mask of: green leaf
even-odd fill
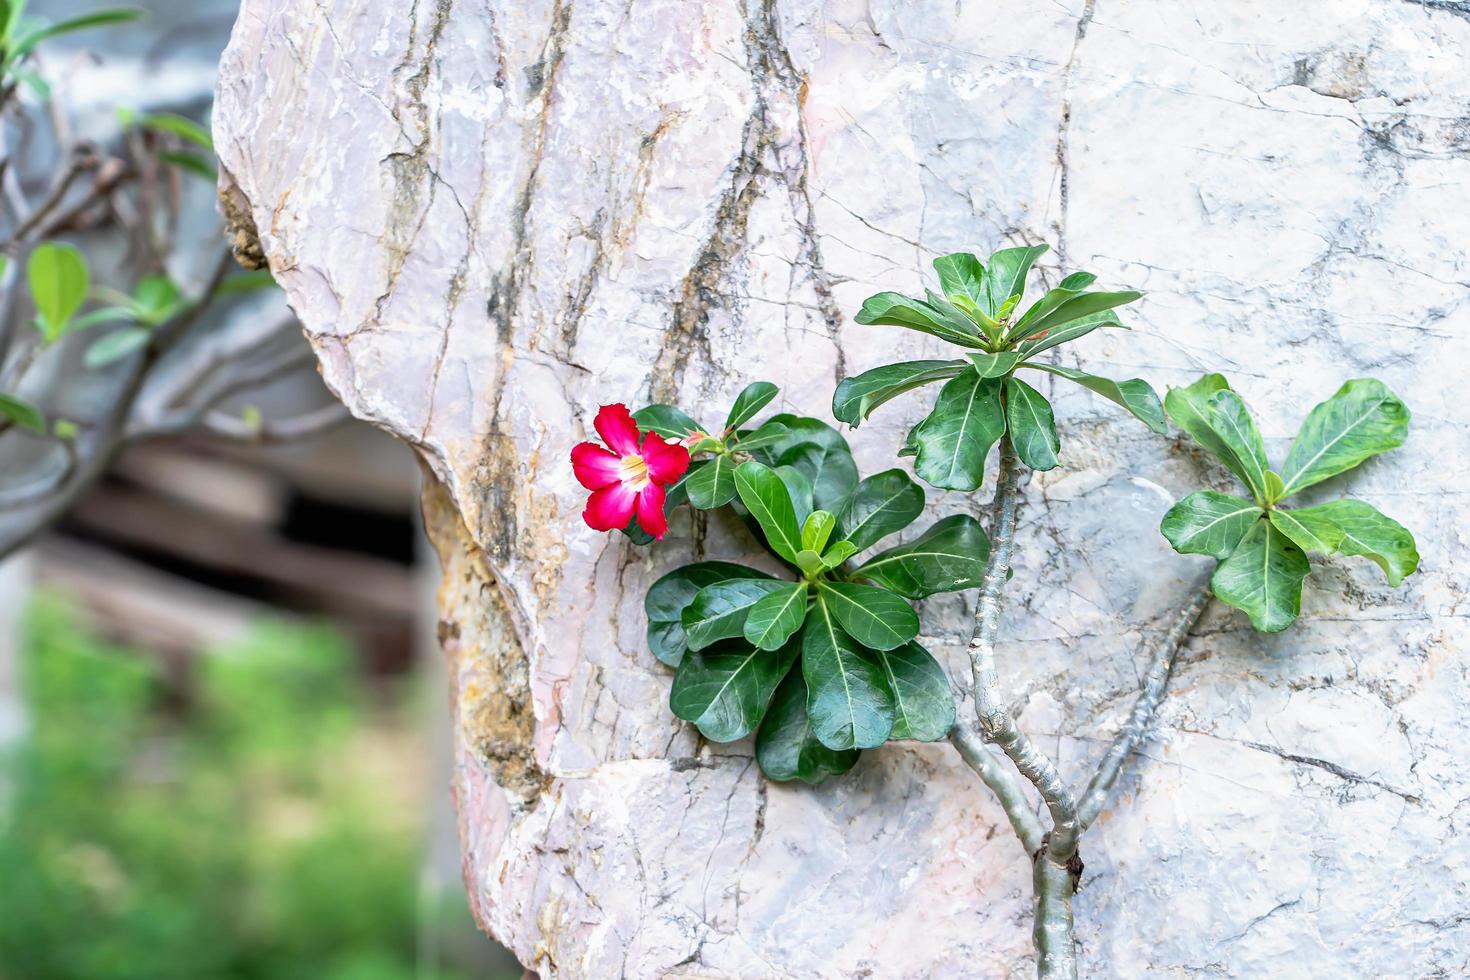
[[[980,587],[989,553],[989,542],[979,522],[968,515],[958,514],[939,520],[915,540],[879,553],[857,569],[852,575],[911,599],[921,599],[938,592],[957,591]]]
[[[1058,327],[1046,329],[1030,333],[1017,347],[1017,352],[1024,358],[1028,358],[1052,348],[1079,338],[1097,329],[1107,327],[1127,329],[1113,312],[1109,310],[1082,317]]]
[[[685,485],[691,506],[701,510],[711,510],[729,503],[737,494],[735,478],[736,463],[728,454],[716,454],[690,475]]]
[[[823,570],[830,570],[838,567],[854,555],[859,550],[852,542],[843,540],[833,543],[822,557],[822,564]]]
[[[223,281],[216,290],[216,295],[224,295],[239,294],[277,286],[274,278],[268,269],[260,269],[245,272],[231,276]]]
[[[966,354],[972,363],[980,378],[998,378],[1003,376],[1014,369],[1021,359],[1019,354],[1008,352],[991,353],[983,352]]]
[[[1204,448],[1218,459],[1248,487],[1250,482],[1245,465],[1214,430],[1211,414],[1211,398],[1218,392],[1230,390],[1226,379],[1218,373],[1204,375],[1186,388],[1169,388],[1164,403],[1170,419]]]
[[[642,408],[632,413],[633,419],[640,430],[650,430],[669,440],[681,441],[690,436],[704,431],[698,423],[680,409],[674,406],[663,404],[654,404]]]
[[[1143,296],[1141,292],[1130,290],[1107,292],[1080,292],[1058,288],[1050,291],[1022,317],[1008,335],[1012,337],[1031,337],[1042,331],[1049,331],[1070,322],[1133,302]]]
[[[917,454],[915,470],[919,477],[937,488],[972,491],[982,483],[985,460],[991,447],[1005,432],[1005,422],[1000,396],[1000,381],[993,379],[982,379],[972,371],[947,382],[941,391],[934,409],[909,435]]]
[[[835,443],[802,442],[784,451],[778,461],[780,466],[792,466],[806,477],[812,488],[812,503],[814,507],[834,512],[858,482],[857,469],[846,442]]]
[[[861,753],[856,749],[837,751],[828,748],[817,739],[807,715],[808,691],[800,670],[794,670],[789,673],[774,695],[758,733],[756,745],[757,759],[763,773],[767,778],[778,781],[800,780],[815,785],[832,775],[844,773],[855,765]]]
[[[732,579],[704,586],[684,609],[681,617],[688,649],[692,651],[707,647],[719,640],[741,636],[750,610],[760,599],[781,589],[789,583],[774,579]]]
[[[819,594],[837,621],[847,633],[864,646],[877,650],[889,650],[908,642],[918,635],[919,620],[912,607],[900,597],[882,588],[852,583],[823,581],[819,585]]]
[[[1264,513],[1256,504],[1238,497],[1213,491],[1199,491],[1180,500],[1165,514],[1159,529],[1176,551],[1182,554],[1204,554],[1223,560],[1233,552],[1245,535]]]
[[[1208,419],[1211,429],[1242,467],[1247,484],[1258,501],[1264,503],[1269,500],[1266,476],[1268,465],[1263,441],[1244,403],[1234,391],[1227,389],[1210,395]]]
[[[742,502],[759,524],[769,544],[782,557],[793,562],[801,548],[799,527],[791,496],[779,475],[771,469],[756,461],[749,461],[740,465],[735,472],[736,487]]]
[[[774,692],[797,658],[800,646],[794,642],[778,650],[754,649],[740,641],[727,641],[705,650],[689,653],[680,664],[670,692],[670,707],[675,716],[694,723],[705,738],[718,743],[735,741],[752,733],[759,726]]]
[[[747,386],[737,397],[725,421],[725,432],[734,432],[749,421],[779,393],[778,387],[770,382],[758,381]]]
[[[1123,407],[1159,434],[1164,434],[1166,430],[1163,410],[1158,398],[1149,384],[1141,379],[1133,379],[1120,383],[1113,380],[1058,366],[1028,361],[1020,366],[1048,372],[1072,381],[1106,398]]]
[[[177,286],[166,276],[145,276],[134,289],[133,304],[140,320],[151,325],[156,325],[165,321],[185,303]]]
[[[168,163],[210,182],[217,180],[217,171],[213,160],[199,154],[182,151],[168,150],[163,150],[156,153],[159,160]]]
[[[801,542],[803,550],[811,550],[821,554],[825,549],[837,522],[835,515],[827,511],[814,511],[804,521],[801,533]]]
[[[890,469],[862,480],[844,503],[837,516],[837,538],[851,542],[859,552],[874,544],[882,538],[909,525],[924,510],[924,490],[902,470]]]
[[[130,355],[146,346],[152,335],[148,329],[140,327],[129,327],[110,332],[97,339],[87,347],[83,359],[85,367],[95,370],[108,366]]]
[[[917,330],[963,346],[979,348],[984,346],[984,341],[977,331],[956,326],[948,315],[923,302],[892,292],[883,292],[868,298],[854,320],[860,324],[895,325]]]
[[[1062,279],[1058,286],[1063,290],[1080,291],[1085,289],[1096,281],[1096,275],[1083,271],[1078,271],[1070,274]]]
[[[813,549],[803,549],[797,553],[796,563],[803,575],[809,578],[814,578],[824,570],[825,566],[821,555]]]
[[[985,279],[987,303],[981,304],[992,317],[996,317],[1007,300],[1013,297],[1019,300],[1024,292],[1026,278],[1035,260],[1047,251],[1049,246],[1044,243],[1035,246],[1008,248],[992,253],[987,264]]]
[[[914,641],[892,650],[880,652],[878,658],[884,670],[888,684],[894,695],[896,719],[889,738],[893,740],[904,739],[932,742],[945,738],[954,724],[956,712],[953,693],[944,670],[925,648]]]
[[[54,37],[94,27],[133,21],[142,17],[145,11],[135,8],[120,8],[90,13],[53,24],[42,24],[9,39],[5,64],[7,69],[27,56],[42,42]]]
[[[937,257],[932,263],[939,278],[943,292],[948,296],[960,296],[968,298],[978,306],[984,307],[988,301],[984,283],[985,271],[978,259],[971,253],[959,252]]]
[[[86,262],[79,250],[70,244],[46,243],[37,247],[31,254],[27,268],[28,282],[44,338],[49,343],[58,339],[67,329],[71,319],[85,300],[89,286],[89,275]]]
[[[1268,469],[1265,474],[1265,498],[1267,503],[1274,503],[1282,499],[1284,495],[1284,484],[1280,475],[1273,470]]]
[[[85,314],[72,319],[69,328],[69,332],[76,332],[102,324],[114,322],[137,322],[137,311],[131,306],[123,307],[117,306],[96,309]]]
[[[806,616],[808,592],[806,583],[782,583],[780,587],[757,601],[750,609],[744,624],[743,633],[746,640],[761,650],[773,650],[782,646],[801,626]]]
[[[170,113],[150,114],[137,120],[138,125],[150,129],[171,134],[186,140],[212,153],[213,147],[212,137],[206,129],[196,122],[183,116]]]
[[[756,429],[738,433],[731,443],[731,448],[743,452],[753,452],[758,449],[775,445],[787,441],[789,437],[789,429],[780,422],[768,421]]]
[[[1210,585],[1217,597],[1248,615],[1254,627],[1264,632],[1278,632],[1288,627],[1299,615],[1303,581],[1311,568],[1304,553],[1268,521],[1257,520],[1233,552],[1217,566]]]
[[[1041,393],[1016,377],[1010,377],[1005,380],[1007,395],[1005,404],[1007,423],[1013,445],[1020,459],[1033,469],[1042,471],[1052,469],[1058,465],[1059,440],[1055,428],[1053,412],[1049,403]]]
[[[1305,420],[1283,466],[1284,495],[1289,495],[1356,466],[1372,456],[1400,446],[1406,440],[1410,414],[1405,404],[1376,379],[1355,379],[1347,382],[1330,398],[1313,408]]]
[[[1344,536],[1343,530],[1326,515],[1313,512],[1315,508],[1293,511],[1277,508],[1268,513],[1270,522],[1303,551],[1330,555],[1336,551]]]
[[[966,362],[951,360],[923,360],[885,365],[840,381],[833,398],[832,410],[834,417],[855,427],[868,418],[875,409],[898,395],[930,383],[951,378],[968,369]]]
[[[1344,555],[1368,557],[1382,568],[1389,586],[1396,587],[1418,568],[1419,556],[1413,536],[1406,528],[1365,502],[1350,499],[1289,511],[1274,511],[1273,516],[1283,514],[1301,524],[1318,527],[1324,522],[1334,525],[1340,534],[1335,550]]]
[[[0,393],[0,416],[16,424],[43,435],[46,429],[45,418],[39,409],[28,401],[17,396]]]
[[[865,649],[839,627],[824,593],[820,595],[802,630],[802,674],[808,690],[807,712],[814,735],[826,747],[838,750],[875,747],[887,740],[897,717],[893,696],[875,652]]]
[[[711,561],[685,565],[666,574],[656,581],[647,592],[644,603],[648,621],[648,642],[651,650],[660,661],[671,666],[678,666],[686,650],[686,638],[682,623],[682,613],[702,588],[718,582],[741,579],[772,579],[766,573],[735,563]]]
[[[781,465],[773,469],[787,489],[793,504],[795,520],[802,524],[813,511],[813,490],[810,481],[802,470],[790,465]]]

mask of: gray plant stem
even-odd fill
[[[1036,904],[1033,937],[1038,955],[1039,978],[1075,978],[1076,964],[1072,930],[1071,896],[1076,882],[1072,868],[1079,831],[1076,799],[1050,759],[1042,753],[1018,727],[1005,702],[996,668],[995,647],[1000,623],[1004,588],[1011,565],[1019,503],[1020,466],[1008,436],[1001,438],[991,525],[991,547],[978,598],[975,626],[969,646],[977,717],[981,734],[1008,757],[1022,776],[1034,786],[1051,815],[1052,831],[1044,836],[1032,853]]]
[[[1044,829],[1025,795],[1014,769],[991,751],[973,724],[960,718],[950,731],[949,738],[962,758],[996,796],[1028,858],[1035,854],[1044,843]]]
[[[1141,688],[1127,721],[1111,743],[1080,797],[1078,815],[1081,831],[1090,826],[1100,813],[1126,762],[1148,730],[1169,682],[1177,654],[1212,597],[1207,584],[1201,584],[1188,603],[1182,608],[1168,631],[1157,641],[1144,676]]]

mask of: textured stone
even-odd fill
[[[603,2],[245,0],[221,73],[215,128],[224,174],[321,357],[325,379],[354,411],[414,445],[438,479],[425,508],[447,566],[442,613],[458,712],[457,779],[467,882],[480,920],[542,976],[1001,977],[1029,972],[1029,870],[999,811],[946,746],[887,746],[819,789],[765,784],[746,744],[706,746],[665,707],[670,676],[644,648],[642,592],[663,571],[694,556],[735,557],[753,546],[734,525],[679,518],[665,545],[646,551],[586,529],[566,456],[601,402],[667,399],[713,414],[756,377],[782,385],[779,407],[825,416],[836,379],[891,359],[946,353],[926,337],[849,320],[871,290],[917,288],[936,253],[1047,239],[1064,265],[1150,291],[1121,331],[1069,346],[1061,363],[1173,385],[1222,369],[1256,411],[1277,460],[1307,408],[1351,376],[1381,376],[1416,413],[1407,446],[1322,491],[1362,495],[1417,532],[1424,565],[1399,591],[1362,560],[1326,560],[1309,580],[1301,622],[1287,634],[1259,636],[1233,610],[1213,607],[1185,651],[1157,729],[1082,847],[1087,866],[1076,909],[1084,969],[1090,976],[1459,976],[1470,956],[1470,778],[1462,761],[1470,717],[1465,635],[1470,419],[1461,379],[1469,363],[1470,12],[1452,0],[1163,3]],[[1139,641],[1157,630],[1204,566],[1170,553],[1155,527],[1173,497],[1222,477],[1181,441],[1155,438],[1106,402],[1045,377],[1061,426],[1063,467],[1030,479],[1000,657],[1022,723],[1079,779],[1126,713],[1139,677]],[[895,401],[852,437],[865,469],[884,467],[931,395]],[[959,679],[968,611],[963,597],[927,602],[924,634]],[[978,500],[930,493],[935,512],[980,511]]]

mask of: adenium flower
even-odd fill
[[[668,529],[664,510],[666,485],[678,480],[685,472],[690,462],[689,452],[679,443],[666,441],[654,432],[641,433],[625,404],[602,405],[594,421],[594,427],[608,448],[589,442],[578,443],[570,453],[575,476],[581,484],[592,492],[582,517],[594,530],[609,531],[625,528],[636,515],[638,525],[650,535],[660,540]]]

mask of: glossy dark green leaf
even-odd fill
[[[978,521],[968,515],[958,514],[939,520],[915,540],[879,553],[858,568],[852,575],[911,599],[921,599],[938,592],[959,591],[980,586],[989,554],[989,541]]]
[[[1050,291],[1019,320],[1011,336],[1033,336],[1042,331],[1049,331],[1076,320],[1133,302],[1143,296],[1141,292],[1129,290],[1109,292],[1082,292],[1058,288]]]
[[[1177,552],[1184,554],[1206,554],[1221,560],[1228,557],[1262,514],[1261,508],[1252,502],[1238,497],[1213,491],[1201,491],[1189,495],[1174,505],[1165,515],[1160,526],[1161,532]]]
[[[1288,627],[1299,616],[1303,581],[1310,569],[1306,554],[1268,521],[1257,520],[1232,553],[1217,566],[1211,581],[1211,589],[1219,599],[1247,614],[1255,628],[1264,632],[1278,632]]]
[[[770,382],[760,381],[750,384],[738,395],[727,417],[725,424],[725,432],[735,431],[748,422],[778,394],[779,388]]]
[[[1413,536],[1405,527],[1383,514],[1366,502],[1348,499],[1308,508],[1273,512],[1273,517],[1284,515],[1297,523],[1313,527],[1316,535],[1324,534],[1323,526],[1329,524],[1337,529],[1335,548],[1340,554],[1366,557],[1378,564],[1390,586],[1397,586],[1418,568],[1419,556]]]
[[[1085,289],[1096,281],[1096,275],[1083,271],[1078,271],[1070,274],[1062,279],[1058,286],[1063,290],[1080,291]]]
[[[926,289],[927,304],[939,318],[941,324],[954,332],[967,335],[975,334],[993,336],[998,335],[995,322],[989,318],[981,308],[966,298],[959,298],[959,302],[964,304],[968,309],[962,307],[946,297]]]
[[[756,745],[757,759],[763,773],[767,778],[778,781],[800,780],[815,785],[830,776],[846,772],[856,764],[861,753],[856,749],[838,751],[830,749],[820,742],[813,731],[807,713],[808,692],[801,670],[792,670],[778,688],[770,704],[758,733]]]
[[[0,393],[0,419],[4,419],[38,433],[44,433],[46,428],[44,416],[38,408],[30,402],[17,396]]]
[[[1021,460],[1035,470],[1049,470],[1058,465],[1059,440],[1055,428],[1053,412],[1049,403],[1041,393],[1018,378],[1011,377],[1005,380],[1007,396],[1005,405],[1008,428],[1013,446]]]
[[[1384,385],[1375,379],[1355,379],[1347,382],[1330,398],[1313,408],[1304,421],[1282,469],[1285,496],[1352,468],[1374,455],[1399,447],[1406,439],[1410,416],[1409,409]]]
[[[794,663],[799,653],[799,643],[793,642],[777,650],[754,649],[742,641],[726,641],[706,650],[690,652],[679,666],[670,693],[670,707],[675,716],[695,724],[706,739],[719,743],[734,741],[753,733],[760,724],[775,691]]]
[[[826,747],[838,750],[875,747],[886,741],[896,720],[894,698],[876,652],[864,648],[838,626],[835,616],[826,603],[825,594],[819,596],[802,629],[802,674],[808,690],[807,712],[814,735]]]
[[[1269,467],[1262,438],[1243,402],[1235,392],[1227,389],[1210,395],[1208,421],[1212,430],[1242,467],[1247,485],[1259,501],[1266,502],[1270,499],[1267,486],[1267,471]]]
[[[943,292],[948,296],[965,296],[978,305],[985,303],[987,295],[984,285],[984,268],[972,253],[959,252],[937,257],[932,263],[939,278]]]
[[[1162,434],[1166,431],[1163,409],[1157,396],[1149,384],[1141,378],[1120,382],[1064,367],[1028,361],[1023,363],[1024,367],[1045,371],[1070,380],[1110,400],[1124,408],[1156,432]]]
[[[1200,445],[1218,459],[1246,485],[1250,484],[1245,465],[1214,430],[1211,415],[1211,398],[1218,392],[1230,390],[1226,379],[1218,373],[1204,375],[1186,388],[1169,388],[1164,402],[1168,417]]]
[[[1099,328],[1109,328],[1128,329],[1119,320],[1115,313],[1110,310],[1083,317],[1057,327],[1040,330],[1028,334],[1017,346],[1017,351],[1025,359],[1060,345],[1077,339]]]
[[[802,472],[811,484],[813,508],[835,511],[857,483],[858,475],[856,466],[844,440],[839,443],[802,442],[784,451],[777,462],[782,466],[791,466]]]
[[[894,649],[877,653],[894,697],[896,720],[888,738],[933,742],[945,738],[954,724],[956,714],[953,692],[943,668],[922,646],[914,641]]]
[[[1269,519],[1274,526],[1305,552],[1315,552],[1325,555],[1334,554],[1343,538],[1344,531],[1326,515],[1309,508],[1304,511],[1275,508],[1269,514]]]
[[[741,636],[750,610],[761,599],[784,588],[788,583],[773,579],[732,579],[704,586],[683,610],[681,617],[688,650],[699,650],[709,646],[719,640]]]
[[[738,435],[732,444],[732,448],[745,452],[753,452],[758,449],[775,445],[789,439],[789,428],[778,422],[768,421],[756,429],[747,431]]]
[[[864,646],[877,650],[893,649],[913,639],[918,634],[919,620],[912,607],[900,596],[878,587],[853,583],[824,581],[819,584],[819,596],[845,632]]]
[[[632,414],[635,422],[641,430],[650,430],[669,440],[681,441],[693,434],[703,431],[702,427],[693,419],[677,407],[664,404],[655,404],[641,408]]]
[[[801,533],[801,543],[804,550],[812,550],[820,555],[825,550],[837,523],[836,516],[827,511],[815,511],[803,521]]]
[[[987,302],[982,307],[990,316],[996,317],[1007,300],[1012,297],[1020,298],[1024,293],[1026,278],[1035,260],[1050,248],[1045,243],[1033,246],[1008,248],[995,252],[990,256],[985,268],[985,283]]]
[[[1014,369],[1020,360],[1020,355],[1010,352],[989,353],[984,352],[966,354],[980,378],[998,378],[1003,376]]]
[[[884,537],[908,526],[924,510],[924,490],[902,470],[892,469],[868,477],[860,482],[837,514],[837,538],[852,543],[858,551],[866,549]]]
[[[784,583],[751,606],[743,627],[743,635],[747,641],[762,650],[773,650],[782,646],[801,626],[807,613],[808,588],[805,582]]]
[[[699,510],[709,510],[728,504],[736,495],[735,471],[736,464],[733,458],[726,454],[716,454],[688,476],[685,486],[690,504]]]
[[[727,562],[709,561],[682,566],[664,575],[649,588],[644,603],[648,621],[648,641],[651,650],[660,661],[677,667],[686,651],[686,639],[682,623],[682,613],[702,588],[717,582],[738,579],[771,579],[766,573],[741,565]]]
[[[780,476],[770,468],[756,461],[748,461],[737,467],[735,475],[737,491],[742,502],[759,524],[771,548],[784,558],[794,562],[797,552],[801,550],[799,525],[790,494]]]
[[[832,411],[835,418],[855,426],[867,419],[874,410],[892,398],[926,384],[955,377],[970,367],[964,361],[922,360],[885,365],[844,380],[838,385],[833,399]]]
[[[796,520],[800,524],[804,523],[813,511],[813,489],[810,481],[803,471],[792,465],[780,465],[773,470],[785,485],[792,501]]]
[[[894,292],[883,292],[868,298],[854,320],[860,324],[895,325],[917,330],[963,346],[979,348],[984,346],[984,341],[976,329],[962,329],[952,324],[945,314],[926,303]]]
[[[977,489],[983,480],[984,464],[991,447],[1005,432],[1005,422],[1000,396],[1000,381],[993,379],[982,379],[973,372],[967,372],[947,383],[941,391],[933,410],[909,435],[916,452],[915,470],[919,477],[937,488],[971,491]]]

